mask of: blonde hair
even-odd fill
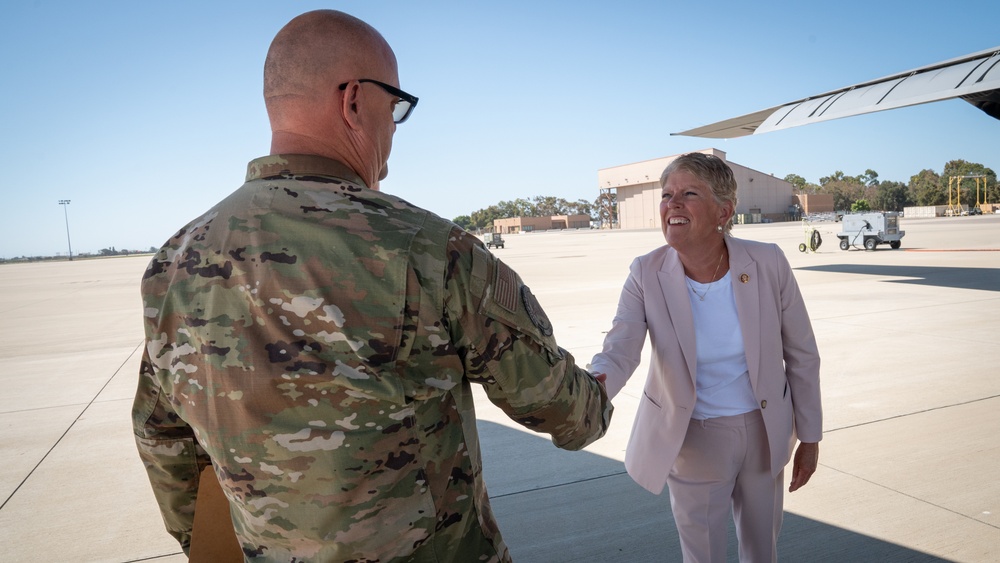
[[[737,203],[737,184],[732,170],[725,161],[713,155],[702,153],[695,152],[682,155],[671,162],[665,169],[661,175],[660,182],[661,190],[671,173],[680,170],[687,171],[709,187],[715,200],[720,206],[731,202],[734,214]],[[732,214],[723,229],[724,234],[729,234],[734,224]]]

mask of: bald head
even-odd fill
[[[271,154],[292,153],[320,155],[338,160],[354,169],[369,187],[377,188],[379,180],[387,174],[387,162],[395,129],[391,110],[397,99],[359,79],[370,79],[398,86],[398,75],[395,56],[385,39],[370,25],[350,15],[332,10],[316,10],[296,17],[280,30],[272,42],[264,66],[264,98],[272,130]]]
[[[288,96],[294,97],[315,98],[330,94],[330,90],[345,81],[370,73],[373,68],[395,62],[391,49],[379,33],[368,24],[350,15],[332,10],[318,10],[303,14],[295,18],[282,28],[271,43],[264,66],[264,96],[270,112],[270,105],[280,105],[281,98]]]

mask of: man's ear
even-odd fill
[[[349,83],[343,94],[340,107],[340,111],[345,121],[351,129],[357,130],[361,129],[359,105],[360,103],[360,83],[354,81]]]

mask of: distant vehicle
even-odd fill
[[[504,240],[500,233],[492,232],[494,233],[487,233],[484,235],[484,239],[488,248],[494,247],[499,248],[504,248]]]
[[[901,245],[901,239],[906,232],[899,229],[899,214],[895,212],[864,212],[844,215],[842,222],[842,231],[836,235],[840,241],[840,250],[847,250],[852,246],[862,246],[866,250],[874,251],[879,244],[889,244],[892,249],[898,249]]]

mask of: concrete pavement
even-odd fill
[[[786,497],[785,525],[779,543],[781,561],[997,561],[1000,555],[1000,216],[902,220],[907,233],[901,250],[839,251],[833,235],[839,224],[819,224],[824,242],[818,253],[800,254],[796,246],[806,238],[800,223],[736,226],[735,236],[779,243],[789,258],[806,299],[822,354],[826,431],[821,447],[821,467],[807,487]],[[165,532],[132,441],[129,416],[142,338],[138,281],[148,256],[98,260],[0,266],[0,552],[4,561],[185,561],[174,541]],[[580,453],[554,449],[546,437],[527,432],[510,422],[482,396],[477,396],[487,484],[506,540],[516,562],[680,561],[667,495],[654,496],[637,487],[624,472],[622,460],[647,365],[643,363],[618,399],[610,434]],[[548,312],[560,344],[585,364],[600,348],[631,260],[663,242],[658,231],[569,231],[508,236],[506,247],[495,252],[518,271]],[[730,560],[735,561],[735,539],[731,539]]]

